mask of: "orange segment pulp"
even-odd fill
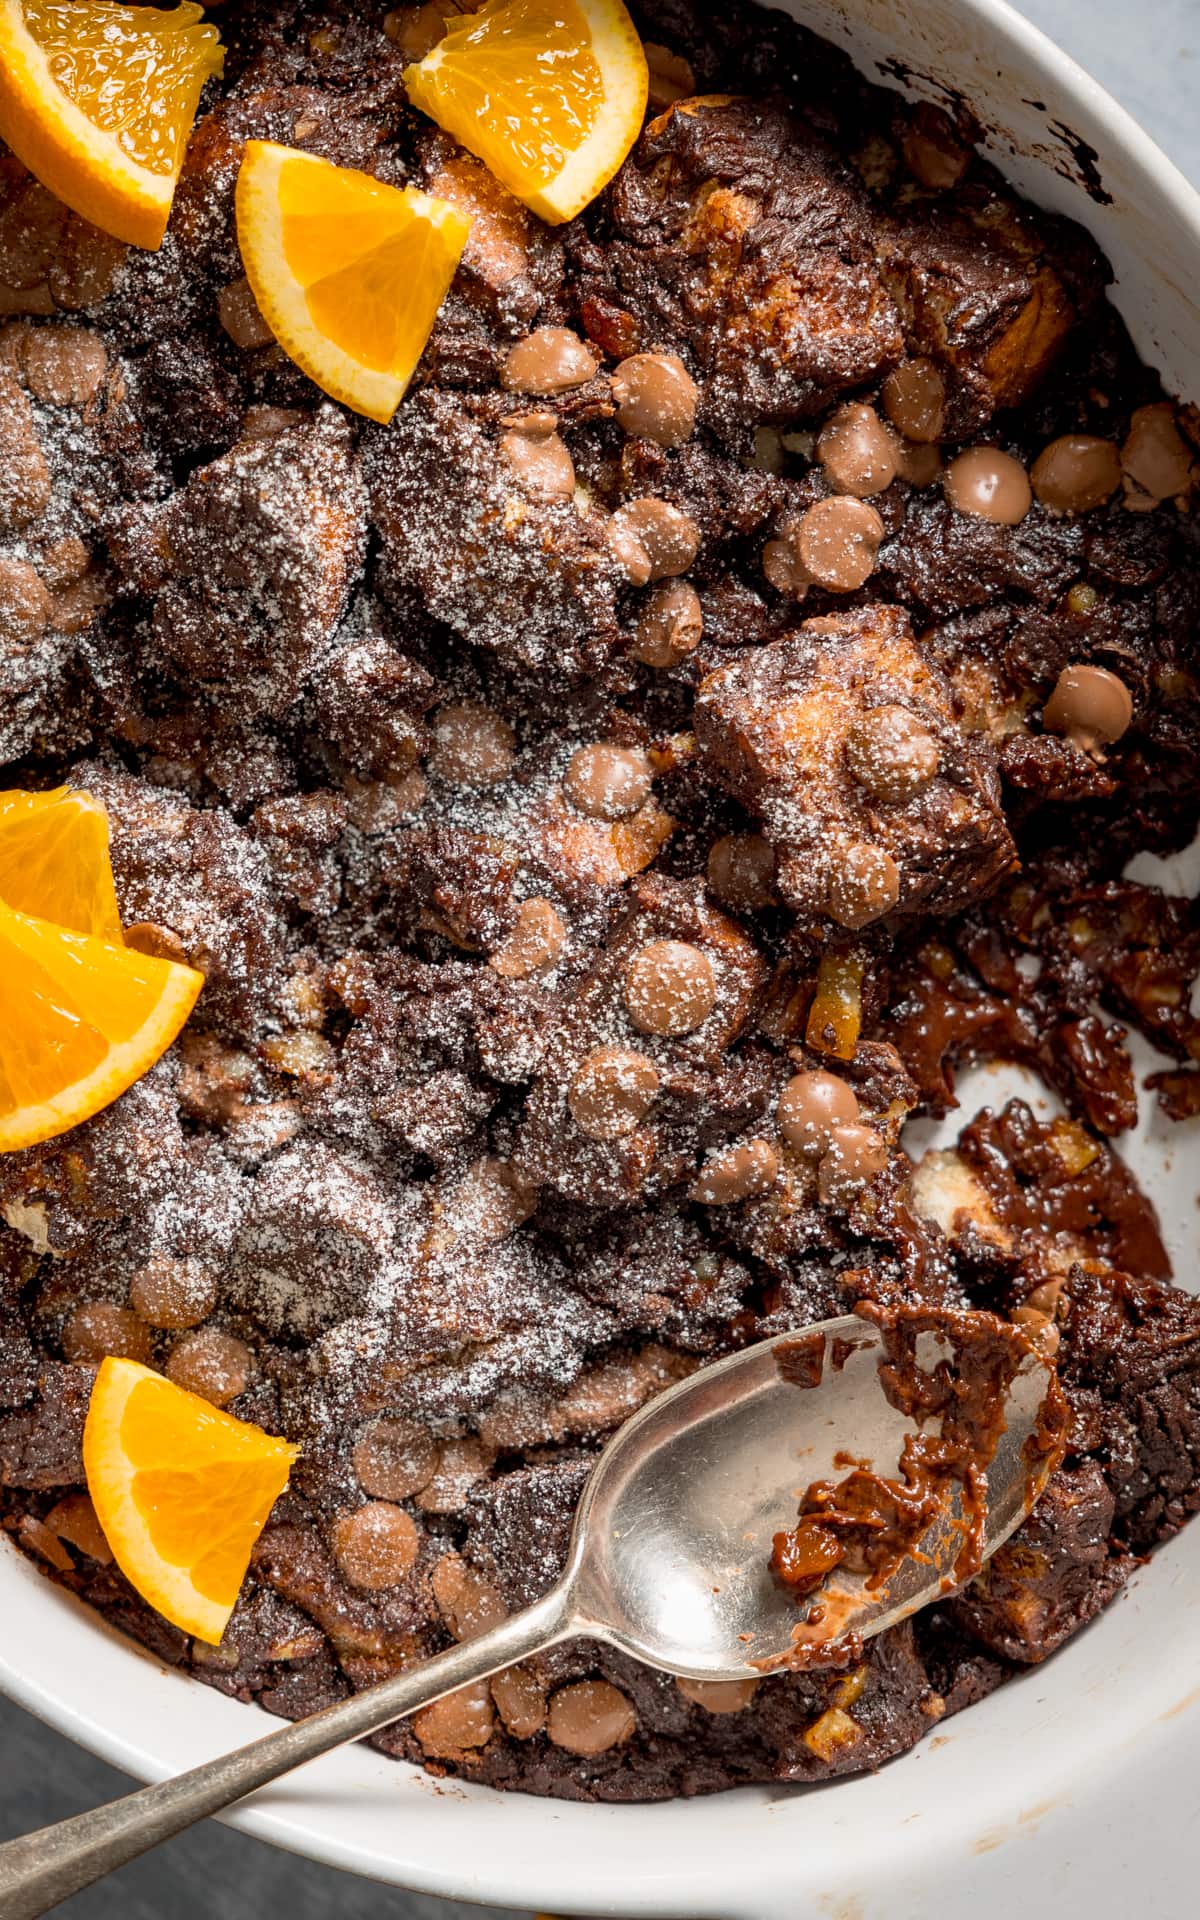
[[[290,358],[325,392],[357,411],[384,423],[390,419],[411,380],[466,243],[471,221],[460,210],[415,189],[390,187],[363,173],[271,142],[248,141],[236,193],[238,237],[247,277],[263,317]]]
[[[210,1644],[218,1644],[237,1598],[255,1542],[286,1483],[298,1448],[220,1410],[134,1361],[109,1357],[98,1368],[84,1430],[83,1455],[88,1490],[106,1538],[121,1569],[145,1601],[182,1630]]]
[[[188,967],[146,955],[11,909],[0,901],[0,1152],[23,1148],[62,1133],[108,1105],[145,1073],[175,1039],[203,986],[203,975]]]
[[[188,0],[171,11],[115,4],[112,0],[0,0],[0,136],[46,187],[86,219],[122,240],[153,250],[160,245],[204,81],[221,70],[223,54],[215,27],[201,26],[202,8]]]
[[[477,156],[513,195],[551,224],[571,219],[599,193],[621,164],[640,132],[648,98],[648,67],[640,39],[622,0],[490,0],[479,12],[464,16],[421,62],[405,69],[405,85],[413,102]]]
[[[91,934],[119,946],[124,942],[109,855],[109,830],[105,806],[90,795],[65,786],[48,792],[0,791],[0,902],[23,914],[33,915],[80,933]]]

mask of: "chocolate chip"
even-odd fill
[[[866,842],[858,842],[842,848],[832,857],[827,886],[827,909],[834,921],[852,930],[857,930],[882,917],[896,905],[900,889],[899,870],[893,858],[882,848]]]
[[[17,532],[39,517],[49,503],[52,487],[49,469],[39,443],[28,398],[12,378],[0,373],[0,531]]]
[[[1061,1343],[1061,1333],[1054,1319],[1027,1304],[1014,1310],[1011,1316],[1012,1320],[1042,1352],[1047,1358],[1054,1359]]]
[[[897,476],[914,488],[923,489],[930,486],[941,477],[943,466],[940,449],[935,445],[902,440],[897,444]]]
[[[545,437],[558,431],[559,415],[548,409],[529,409],[505,415],[500,423],[503,427],[536,437]]]
[[[1061,1278],[1040,1284],[1028,1295],[1025,1304],[1047,1318],[1056,1317],[1063,1305],[1065,1279]]]
[[[750,833],[724,835],[711,846],[706,865],[707,886],[718,900],[737,911],[758,911],[779,903],[775,887],[775,854],[770,844],[762,835]]]
[[[863,585],[874,570],[885,527],[879,515],[868,503],[849,496],[837,496],[819,501],[806,511],[793,536],[797,559],[810,580],[835,592],[852,592]]]
[[[441,1444],[437,1469],[433,1477],[415,1497],[423,1512],[438,1514],[460,1513],[466,1506],[474,1488],[489,1471],[495,1457],[494,1449],[487,1448],[476,1435],[468,1433],[448,1438]]]
[[[45,1522],[52,1532],[100,1564],[107,1566],[112,1564],[114,1556],[101,1527],[91,1499],[85,1494],[70,1494],[55,1504],[46,1515]]]
[[[491,1687],[494,1702],[507,1731],[516,1739],[530,1739],[544,1727],[547,1715],[545,1690],[528,1666],[515,1666],[492,1678]]]
[[[353,1451],[353,1468],[365,1493],[393,1502],[409,1498],[427,1486],[437,1469],[440,1449],[432,1434],[417,1422],[405,1419],[380,1417],[371,1421],[359,1437]]]
[[[491,955],[488,964],[503,979],[521,979],[550,967],[557,961],[565,941],[565,927],[560,915],[550,901],[532,896],[518,904],[516,925],[502,944]]]
[[[896,441],[872,407],[864,403],[852,402],[839,407],[823,427],[816,444],[816,452],[828,483],[836,493],[864,498],[885,491],[897,475]]]
[[[1189,491],[1193,475],[1192,458],[1176,424],[1174,409],[1168,401],[1137,408],[1132,414],[1129,433],[1119,452],[1129,506],[1155,505],[1161,500],[1174,498]]]
[[[544,498],[568,498],[574,494],[575,472],[570,452],[557,433],[545,434],[514,430],[502,434],[499,443],[501,453],[519,482],[526,491]]]
[[[441,708],[434,719],[434,745],[428,760],[428,769],[450,783],[467,786],[486,786],[502,782],[510,774],[517,739],[509,723],[491,709],[479,703],[466,702]]]
[[[36,1554],[39,1558],[63,1573],[74,1572],[75,1564],[71,1554],[66,1551],[62,1541],[47,1524],[32,1513],[24,1512],[17,1523],[16,1537],[24,1548]]]
[[[52,483],[48,465],[40,446],[34,443],[0,452],[0,531],[19,531],[38,518],[49,503],[52,491]]]
[[[151,1345],[149,1329],[136,1313],[105,1301],[96,1301],[79,1305],[69,1314],[63,1329],[62,1346],[66,1360],[73,1362],[97,1362],[108,1356],[130,1359],[145,1363],[150,1359]]]
[[[119,271],[130,253],[125,243],[101,231],[78,215],[69,214],[61,244],[57,249],[49,271],[49,289],[58,307],[75,312],[98,307],[115,286]]]
[[[1033,491],[1040,503],[1053,511],[1069,514],[1083,513],[1101,506],[1121,485],[1121,464],[1115,443],[1093,435],[1069,434],[1057,438],[1046,446],[1033,465],[1030,474]]]
[[[612,390],[620,426],[631,436],[643,438],[667,448],[679,447],[694,433],[697,405],[697,387],[682,360],[675,353],[638,353],[622,361],[612,376]]]
[[[1129,728],[1133,715],[1133,704],[1129,689],[1119,677],[1105,669],[1085,664],[1072,664],[1061,672],[1052,693],[1043,710],[1043,724],[1049,732],[1061,734],[1085,751],[1093,752],[1119,740]]]
[[[94,398],[102,383],[108,364],[107,351],[101,338],[89,329],[71,326],[39,327],[30,336],[23,358],[25,379],[34,397],[49,405],[82,407]]]
[[[10,381],[21,381],[26,348],[34,329],[27,321],[11,321],[0,326],[0,377]]]
[[[182,940],[170,929],[153,922],[134,922],[124,926],[124,944],[151,957],[164,959],[177,963],[187,963],[187,951]]]
[[[212,1269],[198,1261],[157,1255],[135,1274],[130,1284],[130,1303],[135,1312],[153,1327],[172,1330],[185,1330],[196,1326],[210,1315],[218,1302],[218,1281]]]
[[[466,1563],[458,1553],[451,1552],[442,1556],[433,1569],[431,1584],[437,1605],[455,1638],[461,1642],[469,1641],[501,1624],[508,1616],[508,1610],[496,1588]]]
[[[777,1117],[781,1132],[788,1143],[802,1152],[824,1152],[834,1127],[856,1123],[859,1116],[859,1103],[852,1089],[843,1079],[829,1072],[814,1070],[796,1074],[781,1091],[777,1106]]]
[[[889,421],[906,440],[920,444],[939,442],[944,429],[946,402],[945,384],[941,371],[931,359],[917,358],[904,363],[886,377],[881,392],[883,407]]]
[[[6,178],[4,218],[0,225],[0,289],[41,293],[62,243],[67,211],[63,204],[45,188],[22,174],[14,184],[11,175]]]
[[[776,1183],[779,1170],[778,1154],[769,1141],[754,1139],[727,1150],[707,1162],[689,1191],[689,1198],[705,1205],[730,1205],[766,1192]]]
[[[28,644],[39,638],[50,622],[52,607],[50,594],[36,569],[27,561],[3,554],[0,558],[0,629],[9,643]]]
[[[454,1760],[487,1744],[494,1728],[494,1715],[490,1690],[487,1681],[479,1681],[459,1689],[413,1715],[412,1726],[421,1748],[429,1757]]]
[[[352,1585],[367,1591],[381,1591],[395,1586],[410,1572],[416,1561],[419,1545],[419,1534],[413,1518],[400,1507],[388,1502],[374,1501],[338,1518],[334,1527],[334,1552],[339,1571]]]
[[[630,649],[631,657],[643,664],[658,669],[670,669],[696,650],[703,635],[703,613],[698,593],[689,583],[675,580],[661,585],[648,595],[638,614],[634,643]]]
[[[626,1048],[604,1047],[588,1055],[578,1067],[567,1091],[567,1105],[579,1130],[593,1140],[614,1140],[634,1131],[653,1104],[661,1079],[652,1061]]]
[[[94,572],[58,591],[52,596],[50,624],[59,631],[68,634],[81,633],[89,629],[109,597],[104,580],[99,572]]]
[[[203,1328],[188,1334],[173,1347],[166,1366],[167,1377],[177,1385],[220,1407],[226,1406],[246,1389],[253,1369],[253,1360],[249,1348],[240,1340],[216,1328]]]
[[[642,497],[626,503],[613,514],[609,523],[610,544],[626,566],[634,585],[684,574],[695,559],[700,543],[699,530],[689,516],[666,501],[653,497]],[[633,563],[633,570],[625,557],[627,553]],[[643,574],[642,555],[646,564]]]
[[[779,592],[791,598],[803,599],[813,583],[807,570],[800,559],[794,538],[786,536],[768,541],[764,547],[762,559],[763,571],[769,583]]]
[[[262,315],[246,277],[242,277],[222,287],[218,295],[218,316],[222,327],[237,348],[244,350],[254,350],[271,344],[275,338],[272,330]]]
[[[652,569],[649,554],[632,522],[614,514],[609,520],[606,531],[607,541],[614,560],[623,570],[629,583],[635,587],[644,587],[651,581]]]
[[[241,442],[268,441],[273,439],[308,420],[311,416],[302,409],[277,407],[258,403],[247,408],[242,420],[239,436]]]
[[[447,30],[446,10],[435,0],[427,0],[427,4],[401,6],[390,11],[385,15],[383,23],[385,35],[398,46],[408,62],[420,62],[445,37]]]
[[[637,1725],[636,1716],[627,1696],[605,1681],[587,1680],[561,1688],[550,1698],[546,1733],[553,1744],[582,1757],[592,1757],[610,1750],[630,1737]]]
[[[716,983],[711,961],[701,949],[683,942],[664,940],[647,943],[629,962],[624,983],[624,1000],[632,1022],[643,1033],[659,1036],[682,1036],[699,1028],[712,1012],[716,999]]]
[[[888,1155],[885,1142],[873,1128],[860,1124],[837,1125],[832,1129],[827,1148],[818,1166],[818,1194],[823,1203],[837,1206],[847,1204],[886,1167]]]
[[[649,797],[652,787],[653,773],[646,755],[638,749],[627,749],[601,742],[580,748],[573,754],[563,779],[564,791],[579,811],[592,818],[618,820],[636,813]]]
[[[64,588],[75,583],[87,572],[91,558],[90,550],[79,536],[67,535],[55,541],[44,550],[40,558],[38,569],[45,584],[52,589]]]
[[[648,104],[658,111],[696,93],[695,70],[686,58],[659,44],[647,41],[644,46],[649,72]]]
[[[956,457],[946,469],[944,484],[947,500],[958,513],[1007,525],[1020,524],[1032,505],[1032,490],[1025,469],[1016,458],[993,447],[981,446],[969,449]]]
[[[507,355],[501,377],[503,386],[508,390],[544,395],[555,395],[583,385],[596,374],[599,362],[593,351],[577,334],[565,328],[545,327],[536,330],[514,345]]]
[[[455,1227],[479,1245],[494,1245],[505,1239],[534,1214],[537,1206],[538,1188],[520,1173],[510,1162],[488,1154],[479,1160],[463,1174],[447,1200],[445,1212],[454,1219]]]
[[[737,1680],[724,1682],[694,1681],[678,1676],[675,1683],[678,1690],[685,1699],[709,1713],[720,1716],[742,1712],[749,1706],[755,1695],[759,1683],[754,1680]]]
[[[428,783],[418,770],[412,769],[396,781],[360,781],[351,776],[346,777],[346,789],[351,820],[367,835],[378,835],[389,831],[418,814],[428,797]]]
[[[845,745],[845,756],[850,772],[862,786],[882,800],[902,803],[924,788],[937,775],[942,751],[936,738],[914,714],[899,705],[891,704],[864,711],[849,729]]]

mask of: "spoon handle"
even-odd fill
[[[6,1920],[36,1920],[69,1896],[205,1817],[217,1813],[299,1766],[350,1741],[369,1735],[464,1685],[481,1680],[579,1631],[565,1583],[494,1629],[346,1699],[166,1781],[143,1788],[113,1802],[0,1845],[0,1912]]]

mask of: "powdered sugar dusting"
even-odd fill
[[[948,446],[999,433],[1025,466],[1053,433],[1122,434],[1154,386],[1099,305],[1104,271],[1085,238],[1011,204],[990,174],[933,196],[907,178],[897,114],[782,18],[650,4],[650,32],[706,99],[656,118],[601,201],[566,228],[542,227],[406,103],[402,20],[264,3],[229,11],[227,79],[209,89],[159,253],[114,251],[1,156],[0,416],[0,785],[79,784],[107,807],[119,901],[133,944],[190,960],[207,984],[177,1048],[86,1126],[0,1162],[0,1514],[61,1576],[172,1659],[283,1714],[313,1710],[464,1632],[455,1593],[517,1606],[553,1577],[589,1458],[627,1414],[710,1356],[871,1299],[1020,1309],[1054,1233],[1037,1221],[985,1246],[950,1207],[916,1210],[899,1132],[908,1112],[946,1109],[956,1060],[1017,1051],[1061,1091],[1078,1131],[1040,1134],[1009,1112],[976,1139],[971,1196],[988,1174],[991,1210],[1057,1206],[1068,1160],[1096,1204],[1069,1244],[1087,1268],[1060,1338],[1120,1341],[1127,1312],[1155,1353],[1194,1350],[1186,1302],[1111,1275],[1146,1223],[1107,1146],[1133,1094],[1118,1018],[1171,1053],[1163,1104],[1194,1113],[1196,931],[1188,903],[1119,882],[1131,834],[1170,845],[1196,815],[1193,518],[1183,511],[1049,515],[1036,500],[1019,529],[970,518],[904,472],[871,498],[883,538],[864,591],[780,580],[769,554],[831,486],[813,451],[823,421],[915,355],[944,354]],[[326,400],[268,337],[242,279],[233,191],[246,138],[282,140],[393,182],[443,183],[485,216],[395,421],[379,427]],[[79,1431],[103,1328],[123,1330],[159,1369],[302,1445],[220,1649],[191,1647],[51,1519],[64,1489],[80,1491]],[[557,1651],[449,1718],[388,1731],[389,1748],[502,1783],[626,1797],[831,1769],[806,1736],[835,1703],[836,1675],[779,1680],[718,1721],[665,1680],[588,1647]],[[891,1642],[869,1662],[851,1765],[880,1763],[1015,1653],[993,1617]],[[1037,717],[1063,664],[1093,654],[1129,682],[1134,725],[1112,752],[1081,764]],[[688,373],[688,416],[662,445],[619,416],[622,360],[673,355]],[[796,1146],[778,1118],[788,1080],[815,1067],[845,1079],[865,1138]],[[1098,1548],[1081,1572],[1072,1543],[1108,1541],[1106,1455],[1083,1420],[1078,1488],[1086,1522],[1048,1537],[1044,1559],[1094,1597]],[[1145,1470],[1175,1501],[1200,1471],[1184,1363],[1169,1462]],[[571,381],[515,394],[501,380],[544,328]],[[401,1421],[404,1467],[381,1489],[367,1437]],[[1046,350],[1061,371],[1031,399],[997,384]],[[686,612],[686,645],[646,645],[650,606]],[[1066,330],[1049,343],[1007,333],[1019,311]],[[1057,1619],[1062,1593],[1036,1591],[1011,1617]],[[1136,1437],[1136,1394],[1114,1412]],[[796,105],[762,97],[785,75]]]

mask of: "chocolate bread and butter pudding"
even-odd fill
[[[634,10],[652,70],[650,118],[619,174],[577,219],[547,226],[408,102],[402,69],[453,10],[251,1],[221,9],[226,71],[208,84],[161,251],[129,250],[72,215],[7,155],[0,176],[0,785],[83,788],[105,803],[127,940],[203,970],[207,984],[179,1044],[105,1113],[0,1165],[0,1516],[16,1544],[159,1658],[276,1714],[301,1715],[494,1623],[553,1582],[594,1453],[627,1415],[709,1357],[853,1309],[992,1314],[1054,1355],[1071,1418],[1066,1453],[1027,1523],[962,1592],[869,1642],[848,1665],[723,1686],[677,1682],[596,1645],[563,1646],[379,1735],[386,1752],[500,1787],[626,1801],[874,1768],[1057,1647],[1117,1594],[1139,1560],[1200,1504],[1200,1303],[1174,1286],[1155,1215],[1119,1155],[1138,1108],[1130,1029],[1158,1048],[1157,1101],[1176,1120],[1200,1113],[1200,916],[1194,903],[1125,876],[1132,855],[1185,845],[1200,813],[1200,421],[1141,364],[1105,291],[1109,271],[1084,231],[1022,202],[974,149],[970,118],[906,104],[777,12],[656,0]],[[279,349],[250,292],[235,236],[234,184],[247,140],[279,141],[468,209],[471,237],[410,391],[387,426],[328,400]],[[190,1639],[149,1609],[120,1574],[85,1494],[80,1435],[97,1363],[123,1354],[302,1447],[219,1647]],[[952,1148],[910,1159],[903,1123],[953,1108],[955,1066],[998,1059],[1024,1065],[1056,1100],[977,1114]]]

